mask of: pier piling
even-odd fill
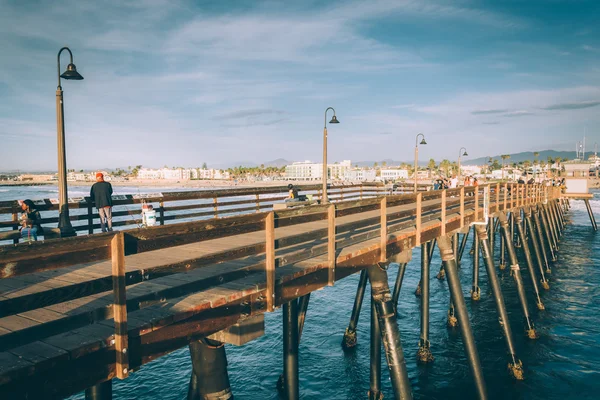
[[[368,273],[371,284],[371,294],[373,306],[377,316],[378,329],[382,339],[391,380],[396,399],[408,400],[412,398],[412,394],[400,338],[395,309],[389,290],[387,273],[383,264],[377,264],[368,268]]]
[[[524,255],[534,291],[536,298],[536,305],[539,310],[544,310],[545,308],[541,300],[534,266],[529,246],[527,240],[525,240],[524,233],[521,223],[521,217],[517,214],[515,217],[517,222],[516,224],[518,232],[519,237],[521,237],[522,251]]]
[[[501,327],[503,331],[510,357],[508,368],[509,372],[513,378],[520,380],[524,379],[522,366],[522,362],[517,358],[510,323],[506,309],[501,289],[496,272],[493,259],[489,250],[489,244],[486,232],[483,226],[479,225],[475,225],[478,237],[480,238],[487,273],[499,318]]]
[[[464,298],[463,296],[455,258],[450,240],[447,236],[442,236],[438,238],[438,245],[445,268],[450,291],[459,321],[459,326],[467,357],[476,388],[477,394],[479,399],[487,399],[487,394],[486,387],[482,372],[479,356],[476,347]]]
[[[542,226],[540,222],[538,211],[532,208],[531,212],[532,218],[535,224],[535,229],[532,230],[532,235],[539,243],[544,262],[545,268],[545,274],[551,274],[550,265],[549,265],[545,242],[542,230]]]
[[[227,369],[227,360],[225,350],[224,343],[214,341],[207,339],[189,342],[189,347],[192,364],[192,374],[188,390],[188,400],[219,399],[233,399],[233,395],[231,391]]]
[[[434,359],[430,349],[429,334],[429,321],[430,279],[429,268],[430,264],[429,259],[429,247],[433,244],[423,243],[421,249],[421,301],[420,306],[421,310],[420,317],[420,334],[419,347],[417,353],[417,361],[421,363],[428,363],[433,361]]]
[[[400,262],[399,265],[396,279],[393,291],[392,298],[392,299],[395,309],[397,309],[398,300],[406,268],[407,264],[407,263]],[[425,245],[424,243],[422,246]]]
[[[474,234],[474,240],[473,247],[474,251],[473,258],[473,272],[472,279],[471,300],[475,301],[479,301],[481,296],[480,291],[480,287],[478,286],[479,278],[479,257],[480,253],[479,246],[479,240],[477,240],[477,234],[475,225],[473,226]]]
[[[512,243],[506,243],[509,257],[511,273],[516,283],[518,296],[521,304],[525,321],[527,337],[531,339],[537,339],[538,337],[530,317],[523,281],[520,271],[520,267],[518,264],[518,260]],[[508,225],[505,214],[501,213],[499,216],[500,226],[501,230],[504,235],[507,242],[509,242],[509,234],[510,236]]]
[[[542,286],[545,290],[549,290],[549,284],[545,276],[544,268],[541,254],[539,246],[534,234],[533,233],[533,223],[529,214],[527,213],[525,216],[525,221],[529,230],[532,234],[530,235],[531,243],[533,248],[536,261],[540,272],[541,278],[540,283],[541,281]],[[525,234],[523,232],[522,240],[526,240]]]
[[[284,366],[284,393],[286,400],[295,400],[299,399],[299,382],[298,359],[299,338],[298,321],[298,301],[296,299],[283,304],[283,342],[284,352],[283,356]]]
[[[383,394],[381,391],[381,337],[380,328],[375,307],[375,300],[371,297],[371,309],[370,332],[370,387],[368,393],[368,400],[383,400]]]
[[[557,259],[556,256],[554,243],[552,235],[550,231],[550,228],[546,219],[546,214],[545,216],[543,205],[538,208],[538,218],[544,234],[549,252],[550,253],[551,261],[556,262]]]
[[[112,400],[112,380],[109,380],[90,387],[85,390],[85,400]]]
[[[590,204],[588,199],[584,199],[592,227],[593,227],[594,231],[596,231],[598,230],[595,218]]]
[[[367,281],[367,270],[363,269],[361,272],[351,316],[349,324],[345,331],[342,343],[342,347],[347,349],[356,346],[357,342],[357,335],[356,330],[364,297]]]

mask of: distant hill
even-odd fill
[[[563,160],[575,158],[575,151],[565,151],[545,150],[539,152],[538,160],[543,161],[547,161],[548,157],[555,159],[559,157]],[[522,152],[510,154],[510,158],[506,161],[509,163],[518,163],[524,161],[534,161],[534,156],[533,152]],[[481,157],[474,159],[462,159],[462,165],[482,165],[487,163],[489,157]],[[500,155],[492,156],[492,158],[502,162]]]
[[[293,161],[289,161],[282,158],[278,158],[278,159],[270,161],[268,161],[264,163],[265,167],[275,167],[280,168],[293,163],[291,162]]]

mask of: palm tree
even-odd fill
[[[434,172],[436,168],[436,163],[434,159],[432,158],[431,158],[428,163],[428,168],[430,172]]]
[[[504,161],[510,158],[510,155],[508,154],[503,154],[505,155],[501,155],[502,163],[502,180],[504,180]]]
[[[444,171],[444,175],[447,177],[448,177],[449,171],[451,164],[449,160],[445,159],[441,161],[439,165],[439,168]]]

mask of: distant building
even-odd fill
[[[156,169],[142,168],[138,170],[137,178],[143,180],[158,180],[162,179],[167,180],[179,180],[179,181],[195,179],[229,179],[229,173],[214,169],[176,168],[166,168]]]
[[[303,162],[295,162],[285,167],[285,178],[293,180],[321,180],[323,175],[322,176],[323,163],[313,163],[307,160]],[[340,163],[328,164],[328,179],[344,179],[346,171],[351,169],[351,160],[345,160]]]
[[[407,169],[381,169],[380,172],[381,172],[380,176],[382,181],[383,180],[388,181],[388,180],[393,181],[400,179],[408,179],[409,175],[409,173]]]
[[[343,180],[350,181],[376,181],[376,169],[368,169],[354,168],[345,171],[344,175]]]

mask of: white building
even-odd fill
[[[367,169],[353,168],[355,169],[350,169],[345,172],[343,179],[347,181],[376,181],[376,169]]]
[[[322,180],[322,175],[323,163],[313,163],[307,160],[303,162],[296,162],[285,167],[285,176],[287,179],[298,180]],[[351,167],[351,160],[345,160],[340,163],[328,164],[328,179],[343,179],[346,171],[348,171]]]
[[[400,179],[407,179],[409,176],[408,170],[404,169],[381,169],[381,180],[388,181],[394,181]]]
[[[481,166],[471,165],[461,165],[462,176],[463,175],[479,175],[481,172],[482,168]]]

